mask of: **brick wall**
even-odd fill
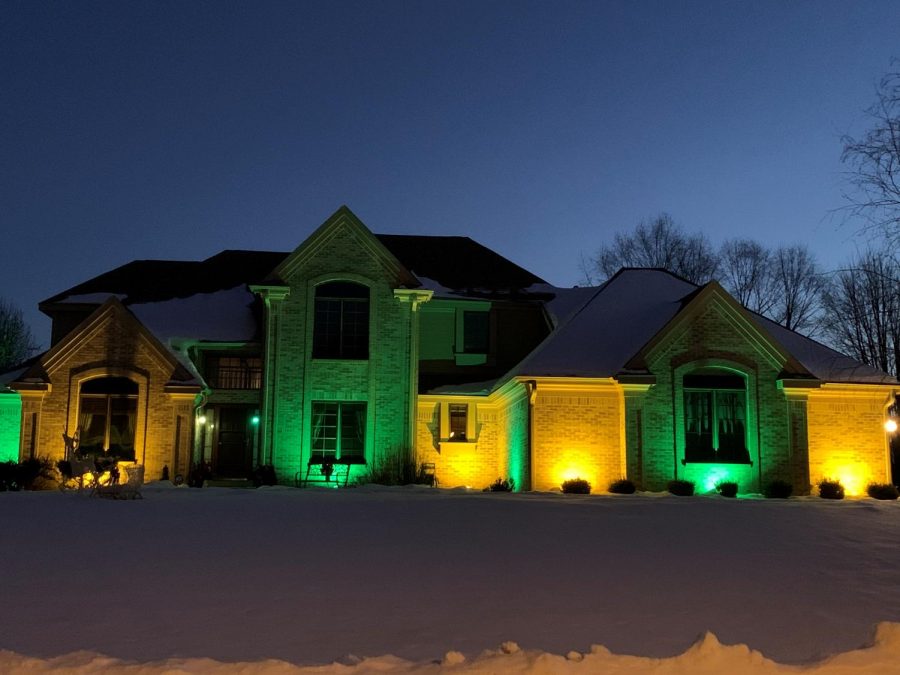
[[[135,430],[135,448],[137,461],[144,463],[146,480],[161,478],[163,466],[174,467],[176,447],[185,448],[190,446],[190,423],[179,425],[180,438],[176,438],[177,415],[190,416],[192,394],[168,394],[163,387],[173,374],[173,364],[163,356],[149,338],[136,328],[134,320],[124,314],[124,310],[105,305],[97,311],[93,322],[56,354],[48,354],[47,372],[51,385],[50,392],[23,392],[21,456],[46,456],[52,459],[62,459],[65,451],[62,433],[74,434],[78,426],[80,388],[83,383],[98,377],[126,377],[138,384],[137,418]]]
[[[884,392],[871,387],[826,385],[822,390],[811,390],[808,399],[808,429],[810,482],[814,486],[823,478],[840,479],[848,494],[865,494],[865,489],[869,482],[890,482],[889,455],[883,426],[887,401]]]
[[[288,297],[280,302],[280,320],[274,342],[276,353],[267,355],[269,362],[274,356],[270,445],[279,480],[290,481],[296,472],[305,471],[311,440],[311,405],[318,400],[367,402],[366,459],[369,467],[377,466],[385,456],[411,452],[406,432],[410,389],[409,365],[410,305],[398,301],[392,293],[398,282],[371,248],[371,244],[353,228],[338,224],[324,241],[317,242],[314,253],[304,258],[284,281],[291,288]],[[315,285],[332,280],[354,281],[370,288],[369,360],[313,360],[312,354]],[[366,471],[366,467],[356,467],[356,473]]]
[[[622,444],[623,407],[620,391],[613,382],[588,386],[578,384],[556,385],[549,389],[543,381],[538,381],[537,397],[534,405],[532,489],[547,490],[558,488],[565,479],[582,478],[591,482],[592,492],[605,492],[610,482],[623,476],[624,448]]]
[[[788,408],[784,393],[777,388],[776,381],[783,366],[773,355],[722,301],[711,301],[704,305],[695,317],[674,329],[648,355],[649,370],[656,376],[656,384],[645,395],[642,408],[642,479],[645,489],[661,490],[672,477],[694,480],[701,492],[711,488],[709,483],[714,480],[737,480],[740,491],[758,491],[761,485],[775,478],[792,480],[795,475],[791,450]],[[746,382],[747,411],[746,440],[753,466],[735,465],[683,464],[685,445],[682,377],[698,366],[727,368],[744,375]]]

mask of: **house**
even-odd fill
[[[822,477],[840,478],[851,494],[892,478],[885,421],[899,386],[895,379],[746,310],[715,282],[699,287],[662,270],[624,269],[599,288],[559,289],[466,237],[375,235],[344,206],[292,252],[226,251],[201,262],[135,260],[45,300],[39,307],[53,319],[50,349],[6,377],[10,391],[0,397],[0,445],[19,458],[64,455],[63,434],[79,433],[81,446],[143,463],[149,478],[187,473],[193,465],[209,462],[217,477],[242,477],[258,465],[273,465],[282,483],[301,481],[315,468],[341,466],[353,476],[401,462],[432,465],[441,485],[483,487],[500,477],[511,478],[519,489],[549,490],[568,478],[585,477],[600,492],[613,480],[627,476],[644,489],[662,490],[671,478],[687,478],[706,491],[722,480],[737,480],[742,492],[755,492],[774,479],[790,481],[801,494]]]

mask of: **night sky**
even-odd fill
[[[559,286],[578,282],[578,258],[640,221],[666,210],[688,230],[703,230],[716,243],[733,236],[752,236],[768,244],[807,242],[826,267],[836,267],[862,240],[832,212],[843,204],[840,136],[863,131],[877,81],[900,53],[900,3],[887,2],[460,2],[152,2],[0,2],[0,220],[3,296],[23,307],[40,343],[47,346],[50,322],[36,311],[37,301],[134,258],[202,259],[224,248],[291,250],[339,206],[346,203],[376,233],[467,234]]]

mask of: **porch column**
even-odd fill
[[[265,308],[265,334],[263,345],[262,397],[260,416],[260,442],[259,455],[261,464],[272,464],[274,455],[273,438],[277,417],[278,346],[280,335],[282,315],[282,302],[290,293],[289,287],[277,285],[251,285],[250,290],[262,298]]]
[[[408,379],[407,383],[406,428],[407,444],[410,455],[409,459],[415,462],[416,454],[416,411],[418,388],[419,335],[418,307],[433,297],[433,291],[417,289],[394,289],[394,297],[400,302],[409,304]]]

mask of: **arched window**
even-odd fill
[[[124,460],[133,461],[135,457],[134,443],[138,394],[138,385],[126,377],[104,377],[83,382],[80,389],[78,426],[80,433],[80,452],[93,454],[104,452]]]
[[[369,359],[369,287],[351,282],[341,281],[321,284],[316,287],[313,345],[313,358],[322,359],[351,359],[362,360]]]
[[[685,462],[750,463],[750,457],[747,448],[747,407],[746,381],[744,377],[734,372],[715,368],[702,368],[685,375],[683,379],[684,393]]]

